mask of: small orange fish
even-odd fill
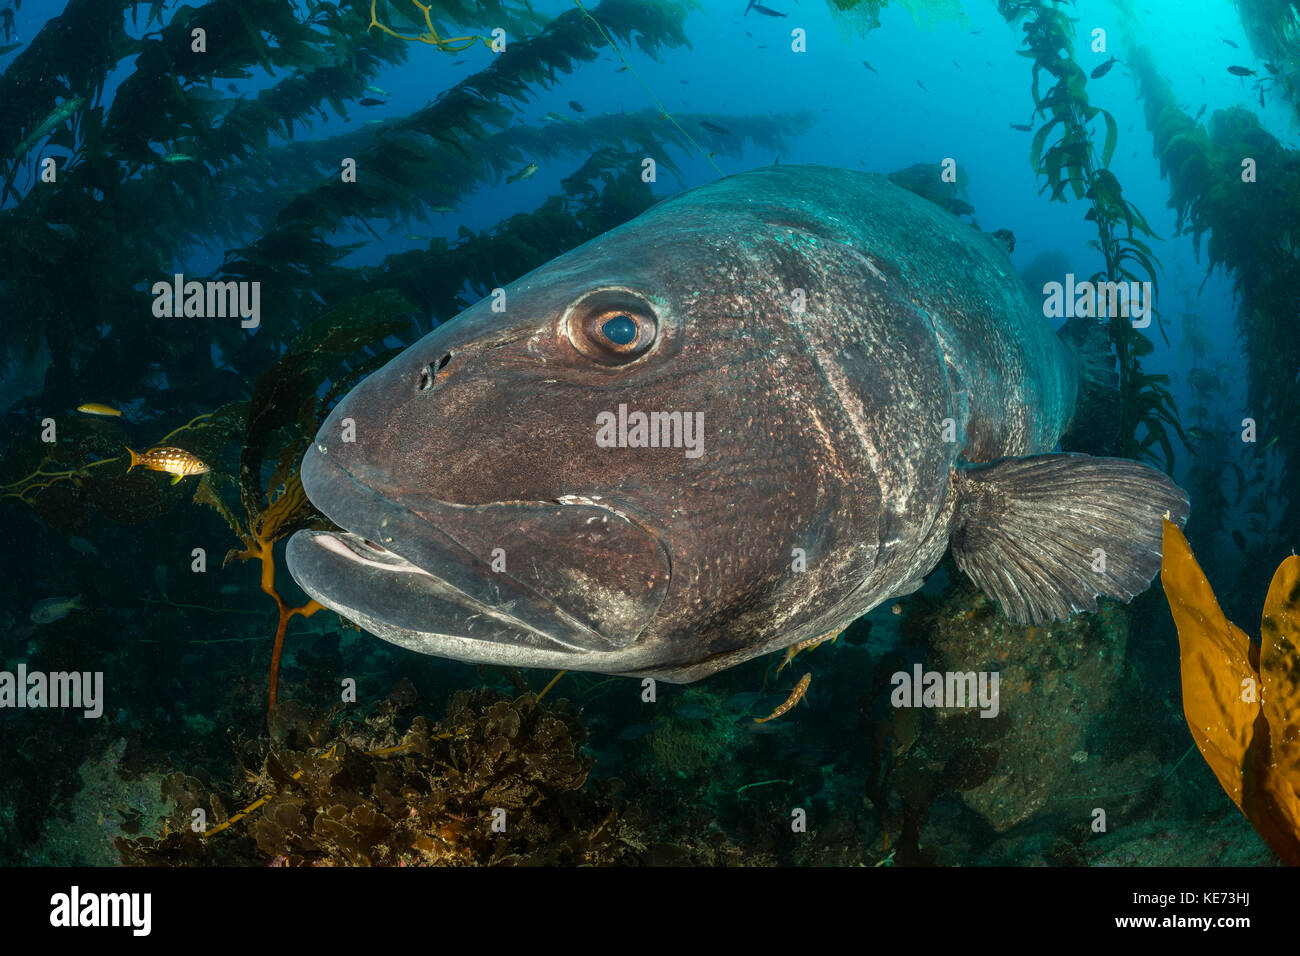
[[[809,672],[800,680],[786,701],[779,706],[767,718],[754,718],[755,723],[764,723],[781,716],[794,707],[802,699],[810,685],[812,676]]]
[[[132,462],[126,471],[138,465],[150,470],[160,471],[173,475],[172,484],[178,483],[183,477],[211,472],[211,468],[190,452],[174,446],[164,446],[152,449],[142,455],[129,448],[126,449]]]
[[[78,406],[76,410],[81,413],[99,416],[118,417],[122,416],[122,411],[107,405],[99,403],[85,403]]]
[[[817,646],[826,641],[835,642],[841,632],[833,631],[822,635],[799,642],[787,648],[784,658],[776,670],[777,675],[794,659],[796,655],[804,650]]]

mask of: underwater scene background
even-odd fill
[[[9,865],[1179,865],[1300,863],[1300,572],[1293,554],[1300,525],[1300,6],[1295,0],[1067,2],[1048,0],[793,0],[708,2],[379,0],[0,1],[0,521],[0,862]],[[688,188],[770,164],[814,164],[880,173],[1003,243],[1033,302],[1069,280],[1152,283],[1152,321],[1101,320],[1114,382],[1109,397],[1082,408],[1063,450],[1140,460],[1168,473],[1191,498],[1185,536],[1167,523],[1161,577],[1133,600],[1047,624],[1016,625],[947,558],[918,591],[883,603],[831,641],[766,655],[686,685],[588,673],[478,665],[414,653],[381,640],[308,598],[287,571],[283,549],[294,532],[330,527],[305,494],[298,469],[326,415],[347,392],[422,336],[521,276]],[[997,674],[1000,707],[898,706],[898,675]],[[169,298],[188,281],[258,284],[220,316]]]

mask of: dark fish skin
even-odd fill
[[[1033,130],[1033,126],[1028,124],[1019,124],[1011,123],[1010,128],[1014,130],[1028,132]]]
[[[1101,508],[1114,496],[1142,499],[1140,562],[1112,591],[1127,599],[1148,584],[1159,562],[1160,513],[1186,514],[1186,500],[1162,475],[1132,462],[1050,454],[1073,412],[1078,369],[994,241],[932,204],[874,174],[825,167],[770,165],[682,193],[506,286],[505,313],[483,300],[426,336],[347,394],[325,422],[304,459],[301,477],[310,500],[347,533],[298,532],[287,545],[289,570],[309,595],[380,637],[419,652],[479,663],[574,669],[689,682],[752,658],[844,627],[873,606],[915,590],[950,547],[978,583],[988,521],[1018,482],[1035,510],[1054,478],[1081,469],[1123,476],[1091,492]],[[687,458],[682,448],[596,447],[596,417],[622,404],[633,410],[703,414],[704,454]],[[613,316],[634,317],[648,349],[633,360],[610,354],[583,333]],[[1074,512],[1090,492],[1071,482],[1064,508]],[[1087,592],[1058,604],[1065,613],[1089,606]],[[1104,542],[1112,565],[1124,563],[1123,542]],[[352,419],[356,441],[340,441],[344,419]],[[801,549],[807,565],[792,571],[794,549]],[[1087,589],[1103,577],[1082,566]],[[506,566],[491,568],[498,548]]]
[[[1111,57],[1110,59],[1092,70],[1090,77],[1093,79],[1097,79],[1107,74],[1117,61],[1117,58]]]
[[[369,107],[385,105],[386,101],[370,97],[360,99],[358,102],[362,106]]]
[[[731,135],[731,131],[725,128],[711,122],[702,120],[700,124],[704,129],[721,134],[727,135]]]
[[[1232,65],[1226,68],[1231,74],[1242,77],[1249,76],[1253,76],[1257,75],[1254,70],[1238,65]]]

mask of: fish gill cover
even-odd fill
[[[1204,2],[1184,33],[1181,6],[1151,2],[601,2],[0,0],[0,509],[10,541],[0,588],[0,862],[12,865],[1122,865],[1296,862],[1291,562],[1264,597],[1262,574],[1292,552],[1299,523],[1300,39],[1294,2]],[[1265,618],[1264,650],[1229,623]],[[1260,695],[1240,708],[1230,689],[1253,677]]]

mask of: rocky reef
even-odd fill
[[[301,866],[384,865],[592,864],[634,862],[645,842],[629,819],[618,781],[587,782],[591,762],[580,753],[585,731],[565,701],[544,705],[531,693],[511,699],[491,690],[455,693],[440,723],[416,715],[401,734],[395,729],[400,715],[415,705],[411,686],[403,684],[373,717],[336,724],[333,713],[320,718],[287,701],[274,712],[271,736],[245,742],[241,755],[246,783],[224,791],[195,776],[174,772],[161,788],[178,806],[162,837],[116,841],[125,862],[146,865],[228,864]]]

